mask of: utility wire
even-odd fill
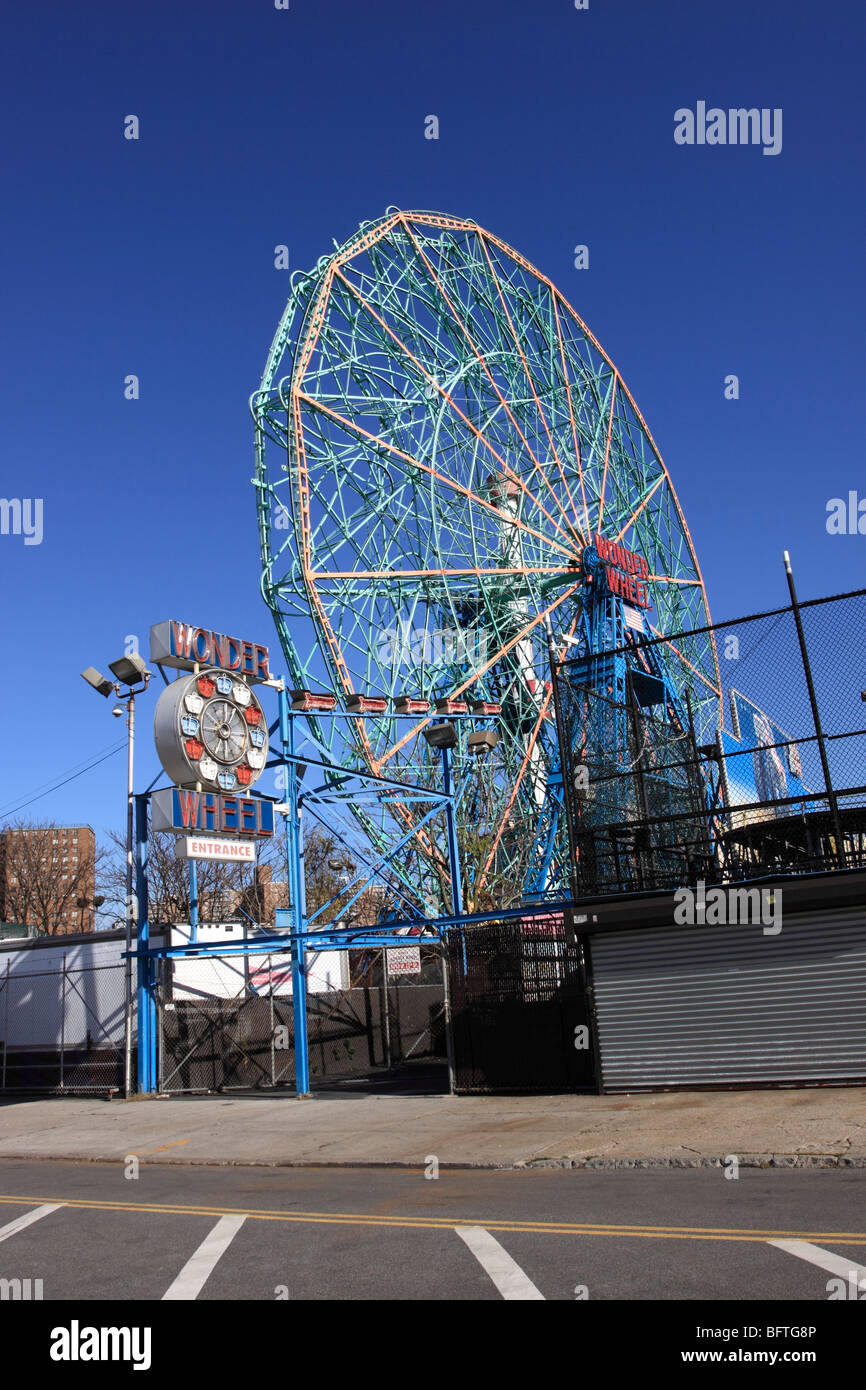
[[[77,771],[32,796],[15,806],[2,812],[3,819],[8,818],[32,803],[41,799],[71,782],[101,763],[114,756],[127,747],[126,739],[103,755],[93,760]]]
[[[65,777],[76,772],[80,769],[85,770],[85,765],[92,761],[86,758],[64,770],[61,776]],[[48,788],[52,781],[49,777],[45,782],[38,784],[33,793],[34,796],[43,790]],[[115,745],[107,745],[93,756],[98,758],[105,754],[115,751]],[[5,806],[0,806],[0,817],[6,813]],[[8,804],[9,805],[18,800],[17,794]]]

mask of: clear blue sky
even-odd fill
[[[863,441],[864,18],[859,4],[792,1],[594,0],[580,13],[570,0],[292,1],[287,12],[264,0],[72,6],[51,1],[6,11],[0,64],[3,115],[2,286],[4,330],[0,339],[3,445],[0,495],[44,498],[43,544],[0,535],[3,657],[1,818],[43,783],[121,739],[124,726],[78,676],[86,664],[105,665],[135,632],[146,655],[148,625],[172,615],[275,645],[272,623],[259,595],[249,399],[288,293],[288,273],[274,269],[274,245],[288,244],[292,268],[304,268],[390,204],[468,214],[518,248],[559,285],[622,371],[665,457],[692,531],[717,619],[784,602],[783,548],[791,551],[802,596],[843,591],[865,582],[866,538],[825,533],[826,500],[866,486]],[[754,147],[678,147],[673,138],[675,109],[707,105],[783,108],[783,151],[773,158]],[[21,813],[106,827],[123,823],[122,754]],[[149,730],[152,708],[142,706],[141,781],[156,771]],[[126,374],[140,376],[140,401],[123,400]],[[740,400],[723,399],[726,374],[740,376]],[[575,244],[589,245],[590,269],[573,269]],[[123,118],[140,117],[141,139],[123,139]],[[424,140],[424,117],[439,116],[440,140]]]

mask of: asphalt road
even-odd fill
[[[136,1179],[123,1164],[2,1161],[0,1165],[0,1280],[41,1279],[43,1300],[529,1300],[828,1300],[829,1279],[866,1279],[866,1171],[742,1169],[735,1180],[716,1170],[441,1170],[434,1179],[423,1170],[169,1167],[142,1153]]]

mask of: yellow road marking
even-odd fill
[[[823,1232],[724,1228],[648,1226],[636,1224],[543,1222],[490,1219],[483,1217],[393,1217],[348,1213],[300,1212],[215,1206],[196,1206],[171,1203],[138,1203],[42,1196],[0,1195],[0,1203],[30,1205],[59,1202],[69,1208],[154,1214],[205,1216],[242,1215],[250,1219],[311,1224],[342,1224],[388,1228],[452,1230],[456,1227],[481,1226],[488,1230],[515,1233],[570,1235],[599,1235],[644,1238],[767,1242],[776,1238],[866,1245],[866,1232]]]

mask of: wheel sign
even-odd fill
[[[238,675],[219,668],[208,668],[178,679],[163,691],[155,708],[154,730],[157,753],[166,772],[178,787],[199,786],[225,793],[240,792],[254,785],[265,766],[268,750],[268,728],[262,707],[250,686]]]

